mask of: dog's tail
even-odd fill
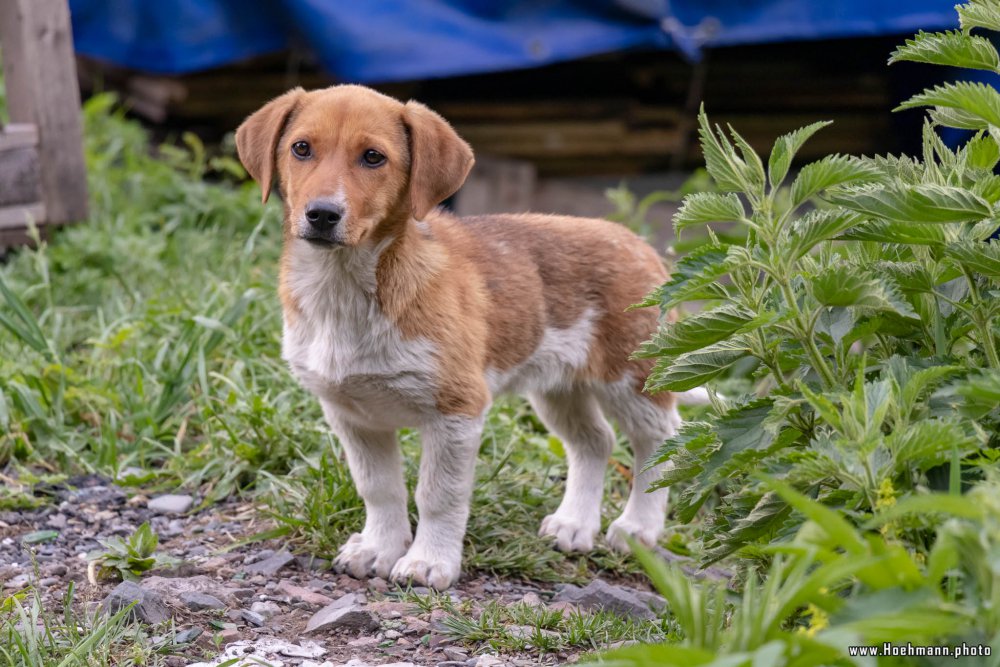
[[[708,391],[703,387],[697,387],[687,391],[674,393],[679,404],[686,405],[706,405],[711,402]]]

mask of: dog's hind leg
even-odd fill
[[[563,440],[568,462],[568,472],[565,495],[557,510],[543,520],[538,534],[554,538],[557,547],[563,551],[590,551],[593,547],[595,537],[600,528],[601,510],[605,472],[615,439],[614,433],[604,416],[596,399],[589,389],[579,386],[564,390],[530,394],[529,399],[538,416],[550,431]]]
[[[606,413],[617,421],[620,428],[629,439],[634,457],[632,489],[623,512],[609,527],[606,537],[610,547],[622,553],[630,550],[626,539],[627,535],[647,546],[654,546],[662,533],[665,521],[669,490],[664,488],[648,493],[649,486],[659,478],[663,470],[662,464],[644,472],[640,471],[654,451],[667,439],[675,434],[681,422],[671,394],[648,395],[643,393],[635,380],[627,376],[622,380],[605,386],[599,395]]]

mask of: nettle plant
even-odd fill
[[[648,465],[672,461],[659,484],[675,486],[676,517],[688,523],[707,503],[703,560],[712,562],[746,546],[792,536],[800,523],[790,506],[753,476],[761,470],[860,520],[904,495],[929,488],[958,490],[976,478],[977,468],[996,462],[1000,416],[1000,328],[1000,242],[991,239],[1000,224],[1000,94],[989,85],[961,82],[940,85],[908,100],[898,108],[932,107],[923,129],[923,156],[852,157],[836,154],[806,165],[792,178],[789,165],[804,142],[829,123],[818,122],[778,138],[766,164],[737,132],[712,126],[702,111],[699,131],[708,171],[720,192],[689,195],[674,219],[676,231],[723,222],[746,230],[746,242],[723,243],[708,226],[709,242],[677,262],[671,279],[643,303],[669,309],[699,301],[697,313],[665,326],[636,354],[658,359],[648,389],[685,391],[751,363],[754,392],[715,401],[716,417],[689,423],[660,449]],[[1000,3],[975,0],[958,8],[963,31],[919,34],[892,54],[890,62],[911,61],[1000,71],[1000,57],[990,41],[971,29],[1000,30]],[[972,130],[975,134],[958,150],[948,148],[938,134],[941,126]],[[927,526],[911,535],[918,548],[931,534]]]

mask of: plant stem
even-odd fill
[[[836,381],[832,371],[813,340],[811,328],[807,326],[789,282],[785,280],[779,281],[782,292],[789,307],[793,312],[800,334],[799,341],[807,353],[826,390],[831,390],[835,387]]]
[[[969,287],[970,297],[973,304],[972,320],[978,331],[985,354],[991,368],[1000,370],[1000,355],[997,350],[996,343],[988,322],[982,318],[982,300],[974,277],[964,265],[962,269]]]

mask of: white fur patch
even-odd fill
[[[386,317],[377,303],[375,270],[379,256],[387,244],[368,250],[361,248],[316,248],[303,241],[293,241],[287,287],[298,304],[300,313],[293,321],[285,320],[281,354],[302,384],[313,393],[332,404],[356,423],[374,428],[393,428],[420,423],[435,407],[435,352],[433,344],[427,339],[404,340],[396,325]]]
[[[546,328],[541,341],[531,355],[519,365],[505,371],[487,370],[487,381],[492,394],[511,393],[544,392],[554,388],[568,386],[573,383],[576,372],[585,366],[589,357],[594,328],[595,312],[588,308],[577,321],[567,328]]]

